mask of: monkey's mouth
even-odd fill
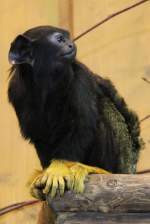
[[[64,54],[60,55],[64,58],[70,59],[76,56],[76,48],[71,49],[70,51],[66,52]]]

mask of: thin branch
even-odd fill
[[[149,84],[150,84],[150,82],[147,78],[143,77],[142,76],[142,80],[143,80]]]
[[[37,200],[29,200],[31,201],[26,201],[18,203],[13,204],[6,207],[0,209],[0,216],[1,216],[5,214],[14,210],[16,210],[23,207],[31,205],[32,205],[40,202]]]
[[[96,28],[101,25],[115,17],[134,8],[143,4],[144,3],[148,2],[150,0],[143,0],[141,1],[140,1],[130,6],[127,6],[129,7],[123,9],[108,16],[104,19],[99,22],[95,25],[85,31],[77,36],[77,37],[74,38],[74,41],[76,41],[82,37]]]
[[[149,119],[150,119],[150,115],[148,115],[146,116],[140,120],[140,124],[141,123],[146,120]]]
[[[137,174],[144,174],[148,173],[149,174],[150,173],[150,169],[147,169],[139,171],[138,170]]]

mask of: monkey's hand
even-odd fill
[[[64,160],[53,160],[48,168],[36,177],[31,185],[30,191],[33,197],[43,200],[45,199],[45,195],[50,195],[52,199],[58,192],[61,196],[64,194],[65,189],[72,190],[77,193],[80,193],[84,191],[84,181],[87,175],[91,173],[100,174],[108,174],[110,173],[100,168],[85,165],[81,163],[68,161]]]
[[[73,181],[71,183],[71,190],[72,190],[77,193],[82,193],[84,190],[84,183],[85,179],[88,174],[110,174],[109,172],[103,169],[95,167],[85,165],[81,163],[76,162],[72,162],[74,163],[70,164],[70,169],[73,176]]]
[[[71,175],[71,171],[67,165],[66,166],[66,161],[60,160],[53,160],[48,168],[44,170],[42,174],[40,174],[36,177],[32,183],[30,188],[30,192],[32,196],[42,200],[45,199],[44,195],[50,195],[52,199],[58,192],[61,196],[65,193],[64,192],[65,188],[71,189],[72,184],[73,180],[73,176]]]

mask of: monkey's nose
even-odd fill
[[[71,42],[68,46],[69,48],[73,48],[73,44]]]

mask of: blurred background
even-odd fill
[[[1,31],[0,38],[0,208],[13,203],[25,200],[31,199],[26,186],[27,181],[34,169],[41,168],[33,146],[31,145],[21,137],[17,120],[14,111],[8,102],[7,95],[8,77],[10,65],[8,63],[8,53],[11,41],[19,34],[32,27],[42,25],[51,25],[69,29],[73,37],[75,37],[107,16],[134,3],[139,2],[139,0],[106,0],[102,1],[96,0],[10,0],[2,0],[0,6],[0,27]],[[78,52],[77,56],[79,60],[86,64],[90,69],[99,74],[112,80],[121,94],[132,109],[136,111],[141,119],[150,114],[150,55],[149,51],[150,29],[150,1],[138,7],[118,16],[96,29],[77,41]],[[150,169],[150,118],[141,123],[141,127],[142,135],[146,144],[146,148],[141,153],[138,165],[138,170]],[[7,215],[0,219],[0,224],[12,223],[35,223],[35,217],[38,213],[22,210],[21,211]],[[26,222],[27,214],[29,218]]]

